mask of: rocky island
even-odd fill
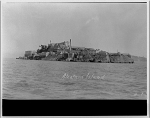
[[[134,60],[130,54],[121,53],[119,52],[115,53],[111,53],[98,49],[89,48],[73,46],[71,44],[71,38],[70,41],[66,41],[59,43],[51,43],[51,40],[50,43],[47,45],[40,45],[40,49],[37,49],[37,51],[25,51],[25,53],[23,57],[15,58],[18,59],[35,60],[41,60],[58,61],[63,61],[80,62],[90,62],[107,63],[134,63]]]

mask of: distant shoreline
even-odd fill
[[[131,55],[132,59],[136,62],[146,62],[147,60],[147,58],[145,57],[135,56]],[[10,57],[2,56],[1,59],[16,59],[16,57]],[[48,61],[50,60],[45,60]]]

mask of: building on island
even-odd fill
[[[37,51],[25,51],[24,57],[28,59],[41,60],[41,59],[44,60],[67,61],[74,61],[89,62],[93,62],[110,63],[134,63],[134,61],[131,57],[131,55],[118,52],[116,53],[109,53],[105,51],[103,51],[99,49],[88,48],[84,47],[72,46],[71,42],[71,38],[70,41],[66,41],[58,43],[51,43],[51,41],[50,40],[50,44],[46,45],[39,45],[40,49],[37,49]]]

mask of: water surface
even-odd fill
[[[106,63],[99,63],[77,62],[66,62],[52,61],[32,60],[28,60],[6,59],[2,59],[2,85],[3,91],[2,97],[5,99],[147,99],[147,67],[146,62],[136,62],[133,64],[128,64]]]

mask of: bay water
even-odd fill
[[[32,60],[22,60],[16,59],[6,58],[2,60],[2,98],[5,99],[147,99],[147,66],[146,62],[138,62],[138,61],[133,64],[115,63],[100,63],[78,62],[68,62],[54,61]]]

